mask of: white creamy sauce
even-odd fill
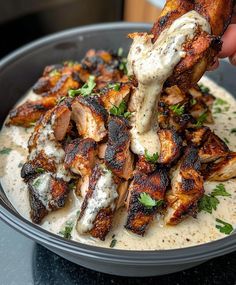
[[[42,174],[33,180],[32,185],[35,189],[36,190],[35,193],[37,193],[39,199],[46,208],[48,210],[50,210],[48,203],[50,200],[51,193],[50,192],[50,188],[51,174],[49,173],[44,173],[46,174]]]
[[[72,233],[72,239],[79,242],[104,247],[109,247],[113,234],[117,240],[116,248],[120,249],[137,250],[152,250],[181,248],[201,244],[225,237],[225,235],[215,228],[216,223],[215,219],[218,218],[231,224],[236,228],[236,179],[232,179],[223,183],[226,189],[232,196],[230,197],[217,197],[220,202],[216,210],[211,214],[200,212],[196,219],[190,217],[176,226],[165,226],[163,217],[158,215],[151,225],[144,237],[138,236],[124,229],[127,214],[124,208],[119,209],[115,214],[112,228],[105,241],[102,241],[92,238],[88,235],[82,235],[77,233],[76,226],[76,222],[82,201],[71,191],[67,200],[64,208],[49,213],[42,222],[41,227],[56,234],[58,234],[64,227],[67,221],[71,221],[75,224]],[[0,150],[4,147],[13,149],[8,155],[1,153],[0,170],[2,187],[13,206],[24,218],[31,220],[29,215],[30,209],[27,186],[22,180],[20,176],[21,164],[25,162],[28,154],[27,150],[26,143],[33,129],[26,129],[19,127],[12,126],[3,128],[0,135]],[[228,92],[207,78],[203,78],[201,82],[210,88],[211,92],[217,97],[227,101],[227,111],[214,115],[215,124],[209,126],[217,135],[228,140],[228,144],[231,150],[236,151],[236,134],[229,131],[236,126],[236,101]],[[115,188],[113,194],[108,195],[106,189],[110,188],[111,178],[108,173],[97,185],[97,189],[99,197],[106,196],[110,199],[115,199],[116,195]],[[210,193],[219,182],[205,182],[205,189],[206,193]],[[27,97],[32,99],[32,93],[29,93]]]
[[[103,172],[99,178],[97,182],[91,198],[88,199],[88,203],[83,216],[82,217],[77,223],[77,231],[82,234],[87,232],[93,228],[93,223],[97,215],[100,210],[109,206],[113,211],[115,208],[115,200],[118,196],[117,189],[117,184],[114,183],[113,177],[111,172],[106,169],[102,169]]]
[[[191,11],[174,21],[170,27],[162,32],[154,44],[151,36],[145,33],[140,33],[134,34],[133,42],[131,46],[127,60],[127,66],[129,75],[135,75],[138,82],[138,86],[136,91],[132,96],[137,97],[132,99],[136,102],[135,111],[132,120],[133,127],[131,131],[132,137],[131,148],[133,152],[142,155],[145,149],[151,154],[159,151],[159,142],[155,127],[152,122],[156,122],[156,109],[160,94],[163,88],[163,84],[173,72],[174,68],[185,55],[183,48],[183,44],[188,40],[193,39],[198,29],[199,28],[208,33],[212,32],[210,26],[206,19],[195,11]],[[145,133],[150,133],[144,138]]]

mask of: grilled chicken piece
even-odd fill
[[[229,153],[229,149],[225,142],[221,139],[213,132],[207,127],[204,126],[197,129],[190,129],[186,131],[186,135],[187,141],[197,147],[199,147],[199,151],[198,154],[200,158],[201,163],[207,163],[212,162],[220,158],[228,155]]]
[[[128,122],[124,119],[120,117],[115,116],[110,119],[108,126],[108,141],[106,149],[105,154],[104,160],[107,167],[109,169],[116,175],[121,178],[128,179],[132,177],[133,171],[133,157],[129,149],[130,145],[131,137],[130,135]]]
[[[211,93],[207,92],[202,92],[199,87],[200,86],[196,85],[188,90],[192,97],[198,101],[200,101],[199,100],[204,102],[211,111],[212,107],[212,106],[215,100],[215,98]]]
[[[199,31],[199,33],[192,41],[188,42],[185,46],[186,55],[175,68],[173,75],[168,80],[167,84],[171,86],[176,84],[182,88],[187,89],[190,85],[190,87],[199,80],[205,71],[208,65],[212,63],[214,58],[221,48],[221,43],[218,37],[222,35],[230,21],[233,9],[233,0],[224,1],[220,0],[212,1],[211,2],[203,0],[192,1],[186,0],[168,0],[158,20],[154,25],[151,32],[154,35],[153,42],[155,42],[163,30],[171,25],[175,20],[191,10],[195,10],[203,16],[208,19],[212,30],[212,35],[209,35],[204,32]]]
[[[201,168],[200,160],[198,154],[198,150],[194,147],[187,147],[185,151],[184,155],[179,164],[177,168],[172,175],[171,186],[171,190],[167,193],[166,197],[168,205],[167,212],[165,218],[166,224],[171,225],[175,225],[181,222],[185,218],[189,216],[193,216],[196,214],[197,204],[199,200],[202,196],[204,192],[203,182],[204,182],[200,172],[200,166]]]
[[[85,57],[82,61],[82,65],[83,69],[92,74],[96,76],[96,80],[97,88],[100,89],[106,86],[108,81],[109,82],[119,82],[125,80],[123,79],[124,71],[119,68],[121,65],[122,58],[114,54],[108,53],[107,51],[101,50],[95,51],[93,48],[86,53]],[[85,81],[87,80],[86,73],[84,78],[80,72],[80,74],[81,78]]]
[[[181,105],[185,103],[189,98],[186,93],[185,93],[176,85],[166,88],[165,89],[163,93],[162,93],[160,98],[160,102],[163,102],[164,104],[169,106],[174,105],[181,104]]]
[[[112,107],[116,106],[118,107],[121,103],[123,101],[127,102],[128,101],[131,89],[131,88],[130,84],[126,83],[122,84],[121,84],[120,88],[117,91],[112,88],[105,88],[100,97],[106,109],[107,110],[109,111]],[[118,84],[120,84],[119,82]]]
[[[64,206],[68,192],[68,188],[66,183],[61,179],[56,179],[49,173],[44,173],[29,181],[28,183],[29,195],[31,210],[30,215],[33,222],[39,224],[42,220],[50,211],[55,210]]]
[[[118,195],[117,191],[119,182],[117,184],[117,179],[113,175],[106,167],[97,163],[92,174],[89,181],[89,187],[87,191],[82,205],[80,214],[79,218],[77,222],[77,231],[81,234],[90,233],[94,237],[99,239],[104,240],[112,225],[112,221],[114,213],[116,206],[116,202]]]
[[[56,98],[54,97],[48,97],[33,101],[27,101],[21,105],[10,111],[9,116],[9,118],[6,124],[7,125],[15,125],[25,127],[31,127],[33,123],[34,123],[47,111],[52,108],[56,105]]]
[[[178,135],[176,131],[172,130],[164,129],[160,129],[158,132],[159,139],[160,143],[160,153],[159,155],[158,162],[162,164],[169,165],[173,162],[177,160],[180,155],[182,147],[182,140],[180,136]]]
[[[144,235],[149,225],[160,208],[158,206],[148,207],[142,204],[139,200],[141,196],[139,196],[143,193],[149,194],[152,199],[156,201],[163,200],[167,188],[169,183],[169,179],[166,170],[161,168],[157,168],[156,171],[151,174],[147,175],[138,171],[134,174],[134,178],[129,187],[128,192],[129,191],[127,205],[128,203],[128,215],[127,220],[125,226],[126,229],[130,230],[134,233],[140,235]]]
[[[77,64],[70,65],[70,67],[66,64],[65,66],[61,65],[52,66],[48,66],[44,69],[43,76],[37,81],[33,87],[33,91],[37,94],[44,96],[54,96],[58,97],[67,96],[68,89],[76,89],[80,87],[83,83],[83,82],[80,78],[78,73],[81,69],[81,65]]]
[[[93,139],[89,138],[85,139],[81,139],[83,140],[77,139],[73,140],[70,144],[68,144],[65,151],[66,155],[65,156],[65,164],[64,164],[66,169],[70,169],[73,173],[78,174],[84,177],[85,176],[90,176],[93,169],[95,165],[95,161],[97,153],[97,144]]]
[[[138,160],[136,164],[136,170],[145,174],[153,173],[156,168],[156,164],[151,163],[146,160],[145,156],[141,155],[139,157],[138,155]]]
[[[209,181],[225,181],[230,179],[236,177],[236,154],[235,152],[231,152],[226,156],[210,164],[208,164],[204,172],[205,174],[205,178]]]
[[[86,97],[79,96],[75,98],[72,104],[72,118],[76,123],[79,134],[84,138],[91,138],[98,142],[102,140],[106,136],[107,132],[105,126],[108,118],[108,114],[105,108],[100,103],[99,98],[95,97],[96,96]]]

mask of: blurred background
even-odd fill
[[[13,50],[31,41],[40,37],[66,29],[89,24],[106,22],[119,21],[144,22],[154,22],[158,16],[165,0],[0,0],[0,36],[1,40],[0,49],[0,58]]]

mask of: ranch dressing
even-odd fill
[[[112,229],[107,236],[105,241],[101,241],[93,238],[88,235],[82,235],[77,232],[76,225],[76,221],[78,217],[78,211],[81,207],[82,199],[76,195],[74,191],[70,191],[65,207],[49,213],[42,221],[41,227],[57,235],[65,226],[66,222],[71,221],[74,225],[72,232],[72,240],[86,244],[96,245],[102,247],[109,247],[114,234],[117,241],[115,248],[119,249],[134,250],[156,250],[181,248],[198,245],[222,238],[226,236],[217,229],[215,219],[218,218],[233,225],[236,229],[236,179],[232,179],[223,183],[226,189],[231,195],[231,197],[217,197],[220,202],[216,210],[211,214],[200,212],[196,219],[191,217],[188,218],[176,226],[165,226],[163,216],[157,216],[143,238],[124,229],[124,225],[127,217],[126,209],[122,208],[115,212]],[[3,126],[0,135],[0,150],[4,147],[12,149],[8,154],[0,154],[0,178],[1,184],[9,200],[14,208],[25,218],[30,221],[30,207],[27,186],[20,177],[20,172],[22,164],[26,161],[28,153],[27,148],[27,141],[34,128],[27,129],[20,127],[13,126],[7,127]],[[214,124],[209,126],[217,135],[226,140],[228,145],[232,151],[236,151],[236,134],[230,131],[236,126],[236,101],[228,92],[207,78],[205,76],[200,82],[210,88],[211,93],[218,98],[224,99],[227,103],[221,107],[226,110],[221,113],[215,113],[213,108]],[[204,186],[206,194],[210,193],[220,182],[206,182]],[[30,91],[25,98],[32,99],[35,95]],[[109,185],[110,178],[106,181]]]
[[[138,86],[136,92],[134,92],[132,100],[136,102],[135,111],[132,120],[132,128],[131,133],[132,135],[131,148],[133,152],[140,155],[144,154],[146,148],[151,154],[159,151],[159,143],[157,133],[158,126],[153,124],[156,120],[157,115],[156,111],[159,98],[164,83],[171,75],[175,67],[186,54],[183,48],[183,44],[188,40],[193,39],[196,33],[199,28],[208,33],[212,32],[210,26],[206,19],[195,11],[191,11],[174,21],[170,27],[162,32],[154,44],[152,41],[152,36],[145,33],[138,33],[132,34],[133,40],[127,60],[128,75],[135,75],[138,82]],[[146,139],[142,137],[147,133]]]

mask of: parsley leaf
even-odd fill
[[[117,242],[117,240],[113,238],[111,241],[110,246],[110,248],[114,248]]]
[[[173,105],[168,108],[173,111],[176,115],[181,116],[184,112],[184,105],[176,104],[177,105]]]
[[[216,225],[216,228],[219,229],[220,232],[225,234],[228,235],[233,231],[233,227],[232,225],[217,218],[216,221],[218,223],[223,225]]]
[[[39,185],[40,187],[40,185],[42,182],[40,178],[41,177],[37,178],[36,178],[33,183],[33,185],[36,189]]]
[[[191,106],[195,105],[197,102],[198,101],[194,98],[193,97],[190,101]]]
[[[196,123],[195,124],[196,127],[201,127],[206,120],[207,116],[207,112],[205,112],[201,114],[198,118]]]
[[[157,154],[159,153],[155,153],[152,155],[148,154],[147,150],[145,148],[145,159],[149,162],[154,164],[157,163],[159,155]]]
[[[0,152],[1,155],[7,155],[13,150],[11,148],[7,148],[5,147],[1,149]]]
[[[73,222],[69,221],[67,221],[65,225],[65,228],[58,233],[64,236],[63,237],[67,239],[71,239],[72,235],[71,237],[71,233],[73,229]]]
[[[224,139],[225,143],[228,143],[226,144],[230,143],[228,139],[226,137],[222,138]]]
[[[228,102],[220,98],[217,98],[214,103],[214,105],[227,105],[228,103]]]
[[[114,105],[110,110],[110,114],[118,116],[123,116],[125,113],[127,107],[125,102],[123,99],[121,103],[120,103],[118,107]]]
[[[159,200],[157,201],[153,199],[152,198],[148,193],[142,192],[144,193],[141,193],[139,198],[138,199],[139,202],[144,206],[148,208],[151,208],[155,206],[159,206],[158,207],[162,205],[163,204],[163,200]]]
[[[91,94],[93,90],[96,85],[95,80],[95,76],[91,75],[90,75],[87,81],[81,88],[77,89],[72,89],[68,90],[68,93],[69,97],[73,98],[77,95],[87,96]]]
[[[38,167],[38,169],[37,167],[35,171],[38,173],[44,173],[45,171],[45,169],[40,167]]]
[[[49,74],[50,77],[59,76],[60,76],[60,72],[56,69],[52,70]]]
[[[127,59],[126,58],[122,58],[120,61],[119,68],[119,70],[123,71],[125,75],[126,74],[128,73],[127,68]]]
[[[202,93],[209,93],[210,91],[210,89],[201,83],[200,82],[199,87]]]
[[[117,53],[117,54],[120,58],[123,54],[123,48],[121,47],[119,47]]]
[[[199,212],[204,211],[209,213],[212,214],[213,209],[216,210],[219,203],[219,201],[216,197],[209,195],[204,194],[202,198],[199,200],[198,205],[198,210]]]
[[[59,98],[58,97],[57,104],[59,104],[65,100],[66,98],[67,97],[63,96]]]
[[[225,186],[221,183],[217,185],[216,188],[214,188],[211,194],[213,196],[222,196],[231,197],[231,194],[226,191]]]
[[[119,91],[120,89],[121,84],[119,82],[117,83],[112,83],[107,86],[110,88],[111,88],[116,91]]]
[[[236,133],[236,128],[232,128],[234,129],[231,129],[231,133]]]

